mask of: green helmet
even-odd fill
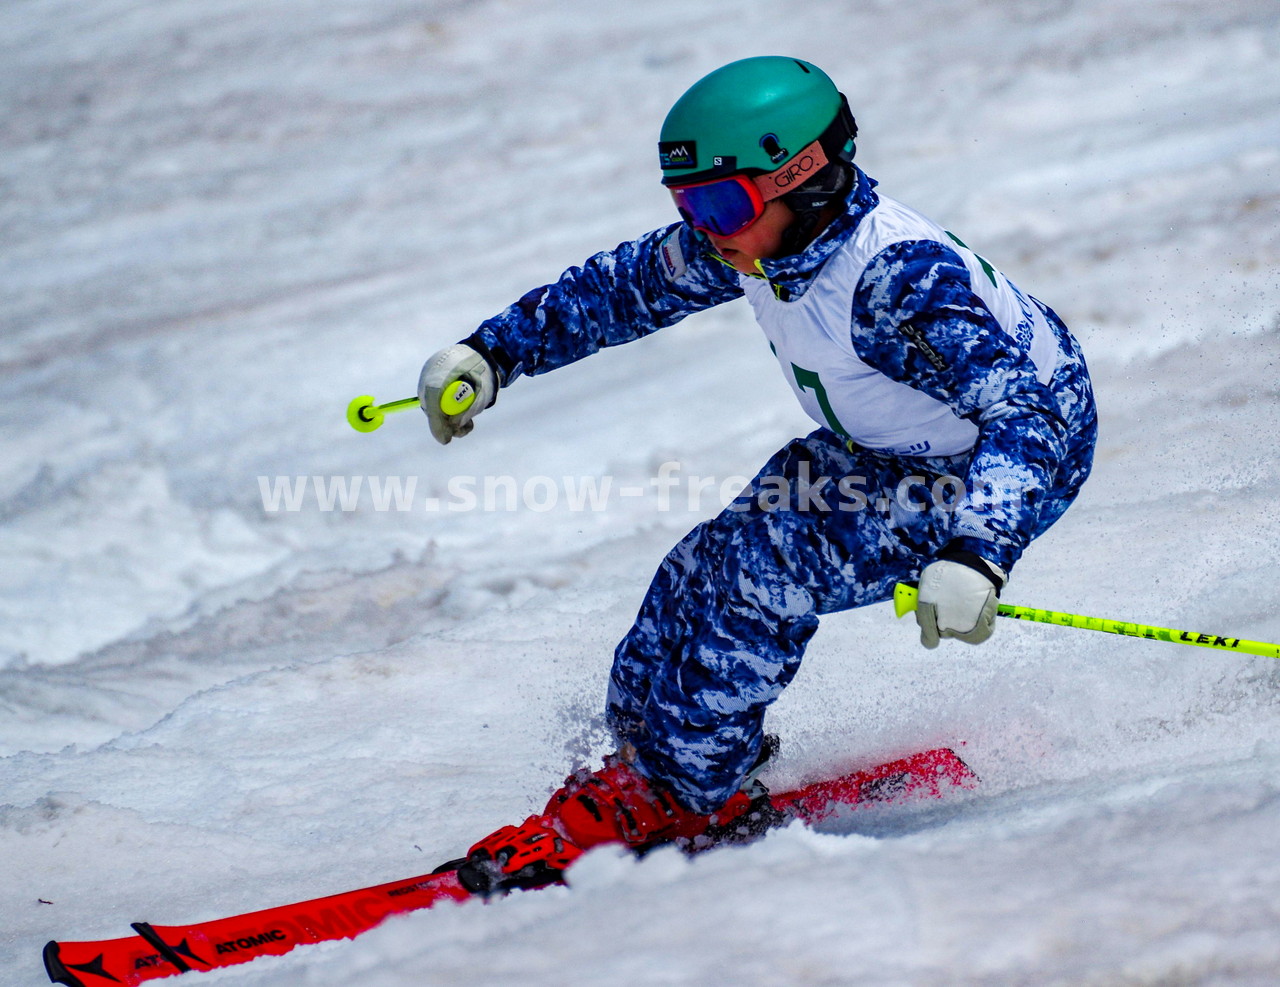
[[[759,56],[728,63],[695,83],[671,108],[661,129],[659,149],[664,185],[677,185],[708,180],[732,174],[766,174],[778,169],[820,137],[830,160],[852,162],[856,127],[845,100],[831,79],[818,67],[803,60],[781,56]]]

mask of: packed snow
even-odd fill
[[[1018,565],[1006,601],[1280,642],[1280,454],[1280,7],[1270,0],[1098,0],[751,4],[682,0],[607,5],[580,0],[225,0],[219,3],[17,0],[0,6],[0,854],[0,982],[40,984],[43,942],[122,936],[131,921],[192,922],[422,874],[495,828],[536,811],[569,770],[608,751],[600,710],[611,655],[665,550],[788,439],[808,429],[742,302],[506,391],[469,438],[439,448],[412,410],[361,436],[343,418],[351,397],[410,397],[423,359],[568,265],[674,218],[656,171],[655,138],[668,105],[702,73],[746,54],[789,53],[822,64],[848,94],[862,130],[858,160],[886,191],[938,219],[1063,315],[1086,345],[1104,425],[1096,471],[1077,505]],[[939,806],[872,813],[818,833],[793,826],[750,846],[689,859],[667,849],[638,861],[601,848],[570,871],[570,886],[399,916],[364,936],[189,979],[195,984],[1272,984],[1280,982],[1280,661],[1011,622],[985,646],[922,650],[913,625],[881,606],[829,617],[770,721],[784,747],[767,778],[782,786],[942,744],[956,745],[983,783]]]

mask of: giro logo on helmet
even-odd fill
[[[828,159],[819,142],[814,140],[783,167],[758,179],[767,202],[802,184],[829,163]]]

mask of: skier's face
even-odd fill
[[[757,274],[756,261],[776,257],[781,249],[784,234],[795,218],[793,211],[778,198],[765,204],[764,211],[758,220],[736,235],[724,237],[711,233],[706,234],[719,254],[736,270],[745,274]]]

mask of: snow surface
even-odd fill
[[[717,506],[718,484],[748,474],[805,425],[742,303],[508,391],[468,440],[438,448],[415,412],[357,436],[342,417],[351,396],[407,397],[424,357],[567,265],[672,218],[652,153],[663,112],[694,78],[732,58],[780,51],[823,64],[849,94],[862,128],[860,160],[886,191],[939,219],[1061,313],[1087,344],[1104,418],[1098,469],[1076,508],[1027,554],[1006,597],[1015,602],[1276,641],[1280,400],[1280,8],[1271,0],[1105,0],[738,3],[680,0],[608,5],[578,0],[224,0],[218,3],[16,0],[0,5],[0,806],[0,982],[37,985],[44,941],[122,936],[132,920],[178,924],[416,875],[538,807],[569,769],[606,751],[598,714],[611,654],[666,547]],[[1272,984],[1280,982],[1280,662],[1039,626],[1007,625],[983,648],[920,649],[912,626],[879,607],[829,618],[771,721],[785,748],[770,777],[783,785],[942,743],[957,744],[984,780],[980,790],[937,808],[868,816],[822,834],[791,828],[750,847],[688,860],[663,850],[638,863],[601,849],[572,870],[572,887],[402,916],[356,941],[312,947],[190,981],[244,984]],[[645,490],[598,510],[426,510],[455,477],[504,476],[537,499],[565,477]],[[299,510],[266,511],[258,477],[417,477],[413,510],[321,510],[310,487]],[[662,504],[652,481],[666,462],[716,482],[699,502]]]

